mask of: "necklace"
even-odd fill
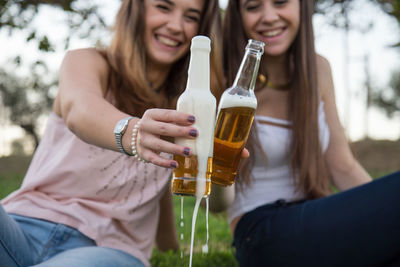
[[[258,80],[261,84],[263,88],[265,86],[267,87],[275,90],[282,91],[286,91],[290,89],[290,82],[287,82],[283,84],[275,84],[268,80],[266,76],[262,74],[259,74],[258,76]]]

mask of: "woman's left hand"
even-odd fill
[[[177,137],[181,137],[191,139],[197,138],[198,133],[197,129],[191,125],[195,122],[195,116],[174,110],[164,109],[150,109],[145,112],[140,120],[140,124],[137,131],[136,142],[136,153],[141,158],[156,165],[169,168],[175,168],[178,166],[178,162],[172,159],[162,157],[159,153],[163,152],[183,156],[190,156],[192,152],[190,148],[167,141]]]

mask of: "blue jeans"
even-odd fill
[[[367,184],[324,198],[294,203],[286,202],[281,200],[274,203],[265,205],[247,213],[240,219],[234,234],[234,242],[236,249],[236,257],[240,265],[248,267],[257,266],[270,266],[277,267],[281,266],[334,267],[400,266],[400,171],[386,177],[380,178]]]
[[[96,246],[95,242],[77,230],[68,226],[43,220],[11,214],[7,214],[0,204],[0,267],[11,267],[35,266],[46,267],[92,267],[144,267],[144,264],[133,256],[122,251],[110,248]]]

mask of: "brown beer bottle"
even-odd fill
[[[250,39],[245,49],[245,53],[235,79],[233,85],[224,92],[218,106],[218,112],[214,134],[214,150],[211,179],[214,184],[225,186],[233,184],[241,157],[241,154],[247,140],[250,131],[257,105],[257,100],[254,93],[254,88],[256,81],[260,60],[264,50],[264,43],[262,42]]]
[[[196,36],[192,39],[190,60],[188,72],[188,77],[186,89],[178,99],[177,106],[177,110],[194,115],[196,119],[194,126],[198,131],[197,139],[175,138],[175,143],[188,147],[192,150],[192,155],[188,157],[174,155],[174,160],[178,161],[178,167],[174,170],[171,188],[173,193],[179,195],[187,195],[199,197],[209,196],[211,188],[211,182],[210,178],[213,150],[213,142],[216,108],[216,100],[210,90],[210,75],[209,56],[211,48],[209,38],[205,36]]]

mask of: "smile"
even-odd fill
[[[169,47],[176,47],[181,43],[179,42],[178,42],[169,38],[163,36],[157,35],[156,34],[156,39],[162,44]]]
[[[279,35],[285,30],[281,28],[282,29],[273,30],[269,31],[265,31],[260,34],[266,37],[274,37]]]

